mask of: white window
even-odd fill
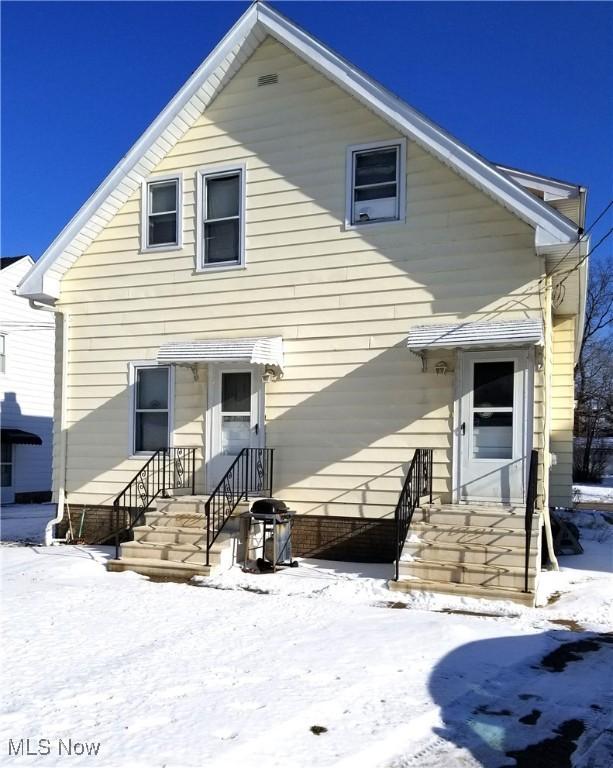
[[[349,147],[347,161],[347,201],[346,226],[356,227],[376,223],[404,220],[405,196],[405,142],[376,142],[378,143]]]
[[[198,172],[198,229],[197,236],[198,268],[203,270],[235,268],[244,266],[244,167],[226,169],[204,170]]]
[[[132,454],[155,452],[160,449],[169,447],[170,439],[170,414],[169,403],[171,399],[170,370],[169,366],[143,365],[136,365],[132,366],[131,375],[132,403]]]
[[[0,373],[6,373],[6,334],[0,334]]]
[[[0,456],[0,486],[4,488],[10,488],[13,484],[13,444],[4,441],[0,446],[1,455]]]
[[[143,217],[141,238],[143,250],[166,250],[170,248],[179,248],[181,244],[181,177],[161,177],[145,182],[143,186],[142,203]]]

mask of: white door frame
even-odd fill
[[[265,431],[265,394],[263,377],[264,366],[259,364],[221,363],[209,363],[208,370],[207,401],[204,405],[205,419],[205,487],[207,494],[212,491],[221,478],[217,478],[213,484],[209,482],[209,469],[211,465],[211,460],[219,454],[220,446],[220,424],[221,380],[223,372],[251,372],[251,417],[250,421],[251,435],[251,443],[253,447],[265,447],[266,442]]]
[[[462,470],[462,437],[461,433],[462,413],[462,400],[464,392],[464,371],[466,358],[473,355],[483,354],[486,360],[519,360],[525,364],[525,377],[523,391],[523,419],[524,425],[522,439],[524,451],[524,496],[527,484],[529,465],[529,457],[533,444],[534,422],[533,418],[534,408],[534,373],[535,357],[533,348],[498,348],[489,350],[479,349],[457,350],[456,356],[453,419],[452,460],[452,503],[461,503],[465,501],[461,496]]]

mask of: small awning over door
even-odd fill
[[[189,364],[223,362],[234,362],[254,364],[261,364],[269,366],[279,373],[283,371],[283,341],[281,337],[257,337],[253,338],[218,339],[214,340],[195,340],[171,342],[162,345],[158,352],[157,357],[158,363],[178,363]]]
[[[0,438],[3,444],[26,445],[42,445],[42,439],[38,436],[36,434],[15,428],[2,428],[0,431]]]
[[[544,340],[543,333],[543,325],[541,319],[480,322],[462,322],[447,324],[422,325],[411,328],[407,340],[407,347],[415,353],[439,348],[462,348],[542,345]]]

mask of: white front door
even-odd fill
[[[459,500],[467,502],[524,503],[527,460],[531,446],[531,430],[527,427],[531,420],[532,377],[529,351],[505,352],[490,352],[461,353],[459,432],[457,441],[459,478],[458,487]]]
[[[264,403],[262,375],[259,366],[239,366],[211,364],[209,368],[208,420],[207,463],[206,484],[208,492],[212,492],[244,447],[265,447],[264,422]]]

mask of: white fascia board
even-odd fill
[[[583,188],[579,185],[543,176],[530,172],[501,165],[496,165],[497,168],[509,176],[520,185],[531,189],[535,189],[544,193],[550,200],[570,199],[578,197]]]
[[[257,7],[254,3],[243,15],[229,31],[146,130],[49,246],[18,288],[18,294],[25,296],[39,295],[55,299],[59,297],[59,281],[54,280],[45,285],[45,276],[47,271],[112,192],[135,167],[149,148],[154,144],[163,132],[200,88],[239,41],[248,35],[257,22]]]
[[[508,176],[394,95],[283,16],[265,4],[261,2],[258,6],[258,19],[272,36],[278,39],[297,54],[369,106],[398,129],[419,143],[442,160],[534,227],[540,229],[540,244],[572,242],[577,236],[577,228],[573,223],[530,193]]]

